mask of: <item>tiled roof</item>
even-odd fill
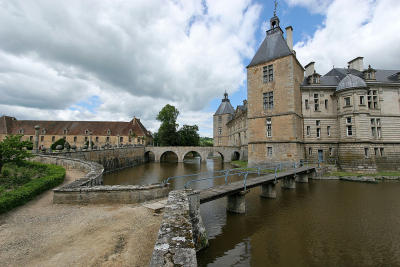
[[[367,86],[363,79],[357,76],[351,74],[347,74],[346,77],[341,80],[338,85],[336,89],[338,91],[350,88],[363,88],[367,87]]]
[[[139,119],[135,118],[129,122],[103,121],[50,121],[28,120],[19,120],[6,116],[2,116],[0,119],[0,134],[19,134],[22,129],[24,135],[34,135],[34,126],[39,125],[40,127],[40,134],[44,133],[41,131],[45,130],[45,134],[49,135],[64,135],[64,130],[67,130],[67,135],[85,135],[86,130],[90,131],[94,135],[98,135],[103,136],[107,135],[108,130],[110,130],[113,136],[119,135],[128,136],[131,129],[138,136],[142,136],[146,135],[150,137],[150,133],[142,124]]]
[[[229,100],[225,101],[222,101],[219,107],[214,115],[231,114],[235,113],[234,112],[234,110]]]

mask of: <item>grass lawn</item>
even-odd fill
[[[37,163],[38,162],[25,162],[19,166],[15,164],[5,164],[2,169],[0,176],[0,213],[6,212],[16,207],[25,203],[41,193],[62,183],[65,176],[65,169],[60,166]]]
[[[336,176],[340,177],[347,176],[353,176],[357,177],[364,176],[370,176],[374,177],[379,176],[400,176],[400,171],[384,171],[376,173],[364,173],[366,174],[360,173],[348,172],[344,172],[336,171],[338,172],[334,172],[326,173],[325,176]]]

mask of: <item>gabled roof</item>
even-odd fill
[[[40,135],[42,135],[42,130],[45,130],[45,135],[64,135],[64,130],[67,130],[67,135],[85,135],[85,131],[88,130],[94,135],[98,135],[103,136],[107,135],[108,130],[110,130],[112,136],[122,135],[125,136],[129,136],[130,130],[138,136],[151,136],[150,132],[143,126],[139,119],[135,118],[129,122],[107,121],[52,121],[30,120],[17,120],[10,117],[4,116],[0,118],[0,133],[5,134],[18,134],[21,129],[24,135],[35,135],[34,127],[39,124],[40,128]]]
[[[256,65],[270,61],[274,59],[293,54],[290,50],[282,34],[282,30],[278,27],[267,32],[267,35],[250,63],[247,67],[255,66]]]

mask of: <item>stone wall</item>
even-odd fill
[[[193,231],[190,214],[190,209],[189,198],[185,190],[177,190],[171,192],[169,195],[167,204],[165,207],[163,220],[160,227],[158,237],[154,249],[150,264],[151,267],[166,266],[197,266],[196,251],[193,239]]]
[[[48,164],[53,164],[62,166],[68,169],[76,169],[85,173],[84,176],[68,184],[62,186],[53,190],[53,203],[58,204],[105,204],[116,203],[129,204],[138,203],[159,198],[166,197],[170,190],[168,186],[163,184],[141,185],[125,185],[103,186],[103,180],[102,178],[104,170],[103,166],[95,162],[75,158],[50,155],[38,155],[32,160]]]
[[[96,150],[86,151],[54,152],[49,155],[52,155],[70,158],[80,159],[88,161],[96,162],[100,164],[104,167],[104,171],[107,172],[119,170],[124,168],[131,167],[144,163],[144,155],[145,147],[125,147],[123,148],[117,148]]]

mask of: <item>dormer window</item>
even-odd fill
[[[319,84],[320,82],[320,76],[322,76],[314,71],[314,73],[308,77],[309,84]]]
[[[111,130],[109,128],[107,131],[107,135],[111,135]]]
[[[129,135],[131,136],[133,133],[132,129],[129,130]]]
[[[89,130],[87,128],[85,131],[85,135],[88,135],[89,134]]]
[[[64,135],[67,135],[68,133],[68,129],[64,129],[63,132]]]
[[[371,67],[371,65],[369,65],[368,69],[363,72],[364,74],[364,79],[369,80],[375,80],[376,78],[375,76],[376,70]]]
[[[46,133],[46,129],[44,128],[43,127],[42,131],[41,131],[44,136]]]
[[[18,133],[20,134],[24,134],[24,130],[22,129],[23,128],[19,129]]]

